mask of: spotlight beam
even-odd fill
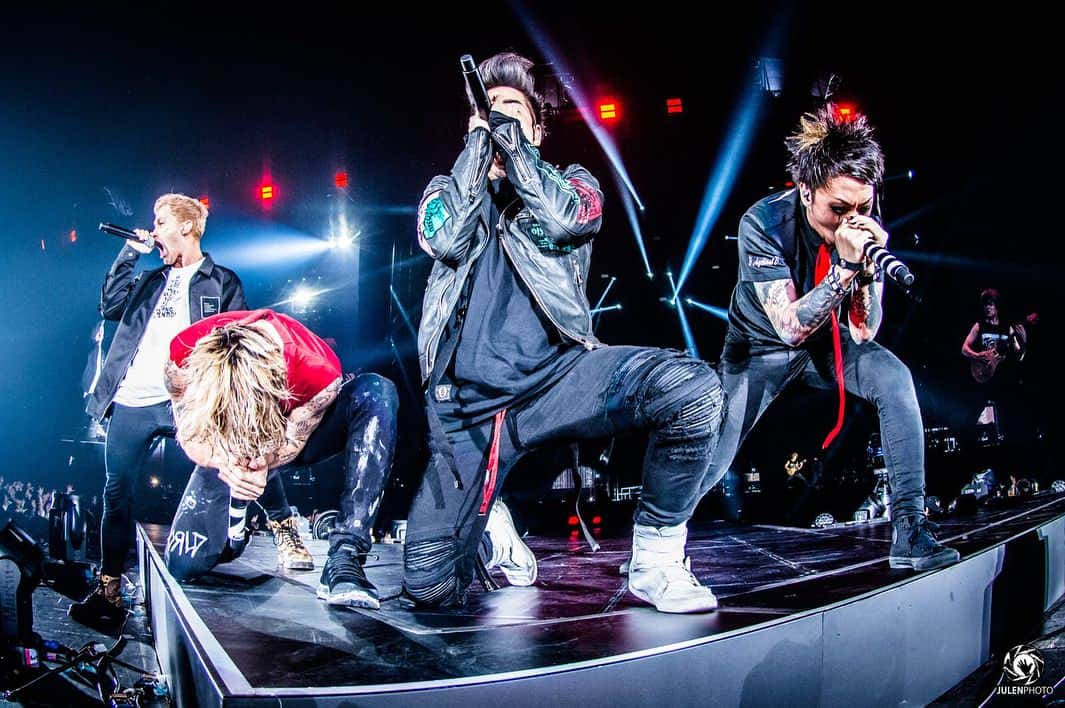
[[[615,141],[597,117],[594,102],[575,78],[572,85],[567,88],[580,114],[610,162],[620,180],[640,211],[644,211],[645,207],[636,190],[622,160]],[[529,37],[548,61],[558,67],[564,73],[576,77],[574,73],[570,71],[562,53],[555,45],[527,5],[519,0],[515,0],[512,4],[516,15],[521,19]]]
[[[685,344],[689,355],[695,358],[700,358],[693,334],[688,322],[683,302],[680,300],[678,291],[671,271],[667,271],[666,274],[672,289],[672,297],[669,301],[669,304],[676,307]]]
[[[684,299],[687,304],[709,313],[722,320],[728,322],[728,311],[725,309],[705,304],[689,297]]]
[[[615,173],[615,183],[617,184],[623,207],[630,224],[638,248],[645,267],[645,273],[648,278],[653,278],[653,273],[650,266],[645,244],[639,219],[635,209],[635,204],[630,194],[621,188],[621,181],[618,175]]]
[[[597,310],[602,304],[611,288],[617,279],[616,276],[611,276],[610,280],[593,308],[593,312]]]
[[[413,340],[417,343],[417,333],[404,307],[399,299],[397,294],[392,286],[390,286],[390,294],[399,311],[404,322]]]
[[[695,264],[701,254],[726,202],[753,141],[753,137],[762,111],[763,96],[761,88],[752,83],[747,89],[742,101],[732,118],[727,141],[713,168],[705,190],[696,224],[693,230],[683,264],[677,282],[678,290],[683,287]]]

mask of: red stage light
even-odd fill
[[[72,229],[69,234],[70,242],[73,243],[77,241],[77,234],[76,229]]]
[[[620,117],[620,105],[614,98],[607,98],[599,101],[598,106],[600,119],[606,122],[612,122],[617,121]]]
[[[260,186],[260,197],[262,201],[267,202],[273,199],[275,195],[275,190],[273,184],[264,184]]]
[[[334,181],[336,188],[341,189],[346,189],[349,185],[349,181],[348,174],[345,170],[336,172],[334,177]]]
[[[858,112],[853,104],[845,103],[840,103],[836,105],[835,109],[837,121],[842,122],[851,122],[858,116]]]
[[[210,201],[208,196],[204,195],[199,198],[199,202],[205,206],[205,207],[210,208]]]
[[[683,113],[683,104],[681,98],[667,98],[666,102],[667,114],[679,114]]]
[[[571,526],[576,526],[579,524],[579,520],[577,516],[573,515],[571,515],[568,519],[568,525]]]
[[[599,515],[593,516],[592,523],[594,525],[598,525],[602,523],[602,517]]]

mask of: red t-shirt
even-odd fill
[[[301,323],[289,316],[266,309],[251,311],[228,311],[202,319],[175,336],[170,345],[170,359],[181,367],[199,339],[215,329],[232,322],[250,323],[264,320],[274,327],[282,339],[288,386],[293,398],[282,404],[286,415],[293,409],[305,404],[343,374],[338,357],[326,343]]]

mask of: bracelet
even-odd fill
[[[868,286],[874,282],[883,282],[884,276],[883,271],[878,265],[874,267],[874,273],[871,275],[861,271],[856,277],[855,280],[860,287]]]
[[[864,268],[864,264],[860,262],[851,262],[840,258],[837,264],[846,270],[850,270],[856,272],[861,272]]]
[[[843,285],[838,273],[834,268],[830,268],[823,281],[829,284],[833,291],[834,295],[841,295],[845,294],[849,291],[848,287]]]

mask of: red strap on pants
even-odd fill
[[[845,409],[845,391],[840,328],[837,312],[834,311],[831,315],[833,338],[834,368],[837,381],[838,395],[838,410],[836,423],[823,442],[822,449],[826,449],[839,433],[843,425]],[[823,242],[819,249],[815,269],[815,280],[819,284],[827,274],[831,266],[830,248]]]
[[[506,408],[497,412],[494,417],[492,438],[483,489],[483,498],[478,514],[483,515],[487,513],[495,488],[498,474],[500,441],[506,410]]]

